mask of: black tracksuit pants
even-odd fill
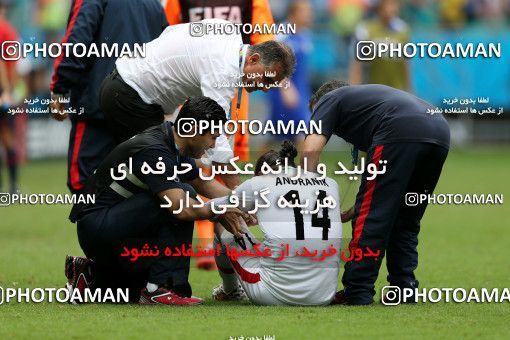
[[[160,105],[154,104],[148,104],[144,102],[136,91],[124,81],[115,68],[112,73],[105,78],[101,86],[100,97],[100,105],[101,109],[104,113],[106,122],[109,129],[118,143],[122,142],[150,127],[161,124],[164,120],[164,112]]]
[[[419,286],[414,274],[418,264],[417,246],[420,223],[426,208],[426,203],[413,206],[413,193],[421,194],[426,193],[431,194],[435,188],[449,149],[436,144],[420,142],[401,142],[372,146],[367,155],[367,163],[374,163],[381,167],[379,160],[386,160],[386,173],[380,174],[373,180],[367,181],[367,172],[364,173],[355,204],[355,213],[352,221],[353,231],[349,249],[370,247],[373,251],[380,251],[382,255],[376,259],[369,257],[357,262],[352,260],[346,263],[342,281],[345,288],[346,299],[349,304],[372,304],[375,293],[374,287],[385,252],[390,285],[412,288]],[[408,204],[405,202],[407,192]]]
[[[141,289],[149,282],[166,286],[183,295],[191,296],[191,287],[188,282],[190,258],[186,256],[170,257],[163,255],[164,247],[169,246],[172,250],[183,245],[187,246],[192,243],[193,227],[193,221],[180,221],[174,218],[167,210],[160,207],[161,202],[156,196],[149,193],[141,193],[130,197],[123,201],[111,207],[101,208],[85,213],[78,222],[78,237],[80,245],[86,256],[94,261],[93,275],[99,288],[130,288],[130,301],[137,301]],[[140,251],[146,242],[152,251],[157,244],[161,254],[157,257],[141,257],[136,261],[132,262],[129,257],[121,257],[125,246],[130,249],[136,246]],[[194,191],[190,186],[190,197]]]
[[[70,135],[68,150],[68,179],[67,183],[68,187],[72,193],[77,194],[82,192],[85,186],[87,180],[94,172],[103,159],[115,148],[116,142],[108,129],[103,119],[79,119],[71,118],[72,125]]]

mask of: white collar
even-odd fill
[[[241,46],[240,53],[240,71],[239,69],[240,74],[241,74],[245,73],[243,72],[246,60],[247,52],[249,46],[248,44],[244,44]]]

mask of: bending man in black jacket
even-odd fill
[[[116,147],[101,163],[96,171],[87,181],[86,192],[95,194],[96,200],[90,204],[78,204],[73,207],[70,219],[77,224],[78,240],[87,258],[68,256],[66,260],[66,275],[68,279],[68,287],[79,290],[83,294],[85,288],[130,288],[130,299],[144,304],[193,305],[202,303],[201,299],[193,297],[191,287],[188,281],[190,258],[185,252],[171,256],[164,254],[164,249],[187,248],[192,241],[193,220],[212,219],[216,216],[209,204],[199,206],[195,200],[196,192],[210,199],[231,194],[231,190],[217,182],[202,180],[193,158],[200,158],[205,150],[214,146],[219,133],[208,132],[191,137],[183,137],[184,128],[178,122],[193,119],[221,125],[226,121],[225,111],[213,100],[206,97],[197,97],[188,100],[184,103],[176,119],[176,124],[166,122],[148,129]],[[218,218],[224,227],[237,236],[241,230],[238,215],[244,215],[239,209],[231,208]],[[127,249],[143,249],[146,242],[152,251],[157,246],[158,254],[148,257],[135,258],[135,262],[121,255]],[[186,204],[186,196],[190,199],[190,204]],[[167,204],[163,209],[161,203]]]

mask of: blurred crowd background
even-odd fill
[[[297,72],[293,79],[295,92],[288,94],[255,93],[250,102],[250,119],[263,119],[286,106],[300,106],[305,116],[310,114],[306,106],[308,97],[322,82],[334,78],[340,78],[355,83],[382,83],[407,90],[440,107],[444,107],[444,99],[488,97],[490,106],[508,111],[510,107],[510,0],[409,0],[405,1],[385,0],[269,0],[273,16],[276,23],[290,22],[296,24],[298,31],[295,37],[277,37],[288,42],[296,52],[298,63]],[[425,42],[502,43],[502,57],[487,59],[414,58],[407,60],[379,60],[361,63],[355,60],[353,44],[357,40],[381,40],[403,42]],[[16,30],[20,40],[26,42],[59,42],[64,34],[69,12],[70,0],[1,0],[0,21],[8,21]],[[9,142],[17,148],[16,157],[20,160],[66,156],[69,124],[56,122],[44,115],[21,115],[7,119],[12,136],[5,138],[6,133],[1,131],[2,159],[8,159]],[[447,115],[451,125],[453,145],[462,147],[482,143],[510,143],[509,115],[505,112],[499,115]],[[53,70],[53,59],[21,59],[16,66],[17,80],[9,99],[11,105],[20,106],[26,98],[41,97],[48,98],[50,80]],[[254,146],[268,143],[266,135],[251,139]]]

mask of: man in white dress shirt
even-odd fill
[[[101,105],[112,132],[119,142],[127,139],[149,127],[163,122],[165,114],[170,114],[189,97],[202,95],[212,98],[225,110],[230,120],[230,104],[239,88],[240,81],[251,92],[260,89],[266,92],[273,83],[279,82],[291,75],[295,64],[295,58],[289,47],[280,42],[270,41],[251,46],[243,44],[241,34],[220,34],[208,33],[198,36],[191,31],[197,23],[170,26],[156,39],[147,44],[145,57],[130,58],[126,57],[119,58],[116,62],[116,69],[103,82],[101,93]],[[209,151],[206,158],[209,162],[226,163],[234,156],[225,135],[217,139],[215,150]],[[217,19],[207,19],[198,23],[205,25],[229,25],[228,21]],[[275,77],[268,77],[270,72]]]

